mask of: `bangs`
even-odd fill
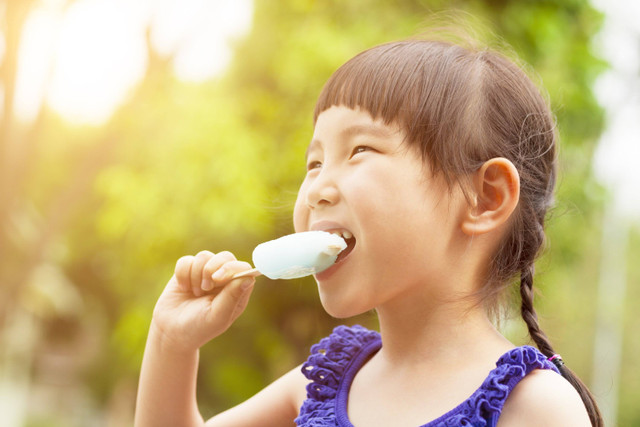
[[[374,119],[381,118],[388,124],[399,119],[399,114],[412,91],[411,86],[422,85],[422,75],[411,52],[407,52],[406,43],[381,45],[363,52],[353,58],[337,70],[328,81],[319,97],[314,114],[314,124],[320,113],[332,106],[345,106],[352,109],[358,107],[368,111]]]
[[[348,61],[333,74],[324,87],[318,99],[314,113],[314,124],[322,112],[334,106],[343,106],[354,109],[359,108],[367,111],[374,119],[381,119],[387,124],[397,123],[406,133],[406,142],[411,145],[418,145],[424,160],[428,162],[434,172],[444,172],[449,183],[452,176],[461,174],[462,160],[473,150],[468,130],[479,122],[477,115],[478,108],[473,108],[480,87],[476,57],[475,53],[459,46],[437,41],[409,40],[380,45],[365,51]],[[458,149],[452,150],[451,142]]]

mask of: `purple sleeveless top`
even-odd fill
[[[382,344],[379,333],[357,325],[352,327],[340,326],[334,329],[333,333],[311,347],[311,354],[302,367],[302,372],[312,382],[307,385],[307,398],[302,405],[299,416],[295,420],[297,426],[314,427],[339,426],[344,427],[353,427],[347,416],[347,405],[349,389],[356,374],[369,358],[381,348]],[[467,399],[450,411],[420,427],[453,426],[495,426],[508,395],[521,379],[534,369],[549,369],[558,373],[557,368],[538,350],[530,346],[522,346],[513,349],[502,355],[496,363],[496,368],[490,372],[480,387]]]

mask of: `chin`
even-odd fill
[[[344,319],[354,317],[369,311],[372,309],[370,308],[363,308],[362,306],[346,302],[349,300],[344,300],[338,301],[325,298],[324,299],[321,294],[321,303],[324,309],[331,317],[339,319]]]

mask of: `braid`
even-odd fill
[[[517,64],[500,54],[488,50],[461,46],[444,41],[414,40],[378,46],[362,53],[345,64],[330,78],[319,97],[314,114],[314,123],[320,113],[335,105],[361,108],[389,123],[399,123],[407,133],[406,141],[418,148],[435,173],[441,173],[448,184],[461,184],[488,159],[505,156],[515,165],[519,175],[519,200],[508,232],[490,262],[484,285],[479,294],[489,311],[500,309],[499,300],[514,277],[520,276],[521,313],[533,341],[547,358],[555,355],[551,343],[540,327],[534,306],[534,262],[545,240],[544,223],[546,213],[553,203],[553,195],[556,178],[556,124],[547,99]],[[587,409],[593,426],[602,426],[602,419],[593,398],[585,386],[565,366],[560,366],[559,371],[578,391]]]
[[[539,349],[545,356],[550,357],[555,353],[549,339],[539,326],[537,315],[533,306],[534,291],[533,286],[534,264],[531,260],[529,265],[522,270],[521,275],[520,287],[521,303],[521,314],[527,326],[529,334]],[[557,365],[561,374],[578,392],[585,406],[593,427],[604,427],[603,420],[593,396],[583,382],[564,364]]]
[[[535,268],[532,261],[529,266],[522,271],[520,284],[521,306],[521,314],[527,326],[529,334],[539,349],[545,356],[550,357],[555,353],[547,336],[540,328],[536,311],[533,306],[534,293],[533,284],[533,277]]]

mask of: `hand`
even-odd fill
[[[245,309],[255,282],[255,278],[247,277],[231,280],[234,274],[251,269],[248,263],[239,261],[229,252],[221,252],[217,254],[207,251],[203,251],[194,256],[186,256],[179,259],[176,265],[175,272],[160,297],[154,310],[152,326],[159,334],[164,343],[179,351],[198,349],[207,342],[226,331]]]

